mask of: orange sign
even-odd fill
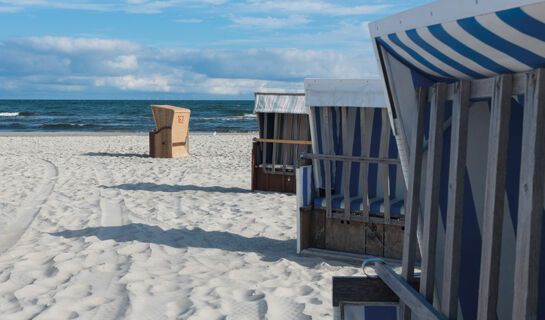
[[[184,121],[184,116],[182,115],[178,115],[178,123],[182,124]]]

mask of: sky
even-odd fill
[[[378,69],[367,27],[369,22],[430,2],[426,0],[213,0],[0,0],[0,99],[252,99],[254,91],[283,92],[302,91],[304,78],[378,78]]]

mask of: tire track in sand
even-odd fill
[[[97,308],[93,319],[100,320],[110,320],[119,319],[125,317],[130,303],[125,283],[124,285],[118,282],[128,271],[130,264],[130,259],[126,257],[121,257],[117,252],[116,248],[106,247],[97,259],[105,264],[114,265],[113,270],[96,271],[92,273],[90,281],[93,287],[93,293],[99,296],[106,298],[107,302],[100,304]],[[97,235],[99,239],[115,239],[123,229],[111,227],[121,227],[129,222],[128,215],[128,210],[120,193],[118,190],[104,188],[111,183],[111,177],[104,167],[97,164],[95,170],[100,190],[99,206],[101,211],[100,216],[100,224],[101,228]]]
[[[45,168],[45,172],[43,178],[30,195],[23,201],[21,205],[16,211],[14,221],[6,226],[4,228],[0,234],[0,255],[16,244],[29,227],[35,218],[39,213],[43,205],[48,199],[52,192],[57,180],[59,172],[57,167],[51,162],[44,159],[37,158],[33,161],[41,162]]]

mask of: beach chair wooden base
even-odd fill
[[[186,136],[186,141],[178,142],[172,142],[172,130],[167,128],[157,131],[149,131],[150,157],[155,158],[177,158],[184,157],[189,155],[189,136]]]
[[[339,252],[382,257],[393,259],[401,259],[402,255],[403,239],[404,228],[402,224],[384,224],[384,219],[369,217],[369,222],[359,221],[355,219],[345,220],[341,218],[326,218],[326,209],[322,208],[301,208],[299,212],[300,233],[299,235],[301,252],[306,249],[312,248]],[[336,260],[344,260],[342,259],[337,259],[333,256],[331,257]]]
[[[253,142],[252,161],[252,191],[267,191],[287,193],[296,193],[296,179],[294,170],[290,168],[284,170],[280,169],[273,172],[268,168],[263,169],[263,167],[257,164],[258,150],[258,142]]]
[[[332,282],[332,297],[334,312],[334,319],[338,320],[359,319],[364,319],[372,317],[378,319],[397,319],[397,308],[399,304],[399,298],[380,278],[364,277],[333,277]],[[419,287],[419,279],[416,277],[411,285],[415,289]]]

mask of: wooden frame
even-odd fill
[[[479,319],[497,319],[498,284],[504,209],[507,146],[511,97],[523,93],[525,97],[524,108],[522,158],[521,166],[514,280],[513,313],[511,317],[529,319],[537,317],[537,306],[543,201],[545,187],[545,69],[538,69],[531,72],[479,80],[463,80],[450,85],[436,84],[431,95],[432,113],[430,120],[430,140],[428,152],[428,174],[425,187],[427,191],[424,206],[424,225],[423,236],[426,242],[423,252],[422,280],[419,294],[406,285],[413,279],[418,206],[419,181],[422,158],[421,112],[428,99],[424,88],[418,88],[417,130],[411,144],[411,178],[409,182],[409,209],[407,213],[403,257],[402,278],[387,266],[379,262],[374,263],[375,270],[379,276],[400,299],[400,318],[409,318],[408,308],[423,319],[456,319],[458,308],[462,229],[469,105],[471,98],[492,98],[488,145],[485,203],[484,209],[478,308],[477,313]],[[436,173],[439,167],[440,154],[441,109],[436,107],[444,98],[446,92],[446,100],[453,99],[451,158],[449,172],[449,194],[444,249],[443,278],[440,311],[433,308],[433,289],[435,251],[432,247],[437,240],[436,224],[437,217],[432,213],[437,211],[433,190],[437,183]]]

